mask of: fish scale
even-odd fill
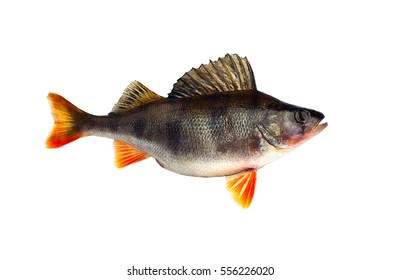
[[[182,76],[176,83],[166,99],[136,81],[131,83],[108,115],[102,116],[91,115],[78,108],[59,95],[52,93],[48,96],[55,123],[46,143],[48,148],[58,148],[81,137],[92,135],[114,139],[115,161],[117,167],[122,167],[152,157],[164,168],[183,175],[203,177],[226,176],[226,186],[235,200],[244,208],[249,207],[253,197],[258,169],[284,155],[323,130],[328,123],[320,123],[325,116],[317,111],[289,104],[257,90],[252,69],[247,59],[234,55],[226,55],[225,57],[193,69]]]
[[[179,99],[173,104],[167,99],[159,100],[157,104],[148,104],[156,110],[148,110],[145,106],[135,114],[131,114],[121,119],[119,132],[113,138],[131,143],[141,150],[146,150],[151,156],[164,162],[172,161],[184,163],[184,159],[193,157],[213,162],[216,155],[216,151],[226,144],[235,142],[237,146],[244,145],[244,154],[249,150],[245,147],[249,134],[253,132],[252,123],[253,108],[236,108],[236,98],[232,98],[228,101],[223,99],[209,98],[209,100],[205,99],[194,100],[190,105],[187,100]],[[138,114],[148,120],[140,138],[135,131],[128,129],[135,125]],[[225,114],[221,114],[213,118],[213,113],[223,106],[228,106],[233,107],[229,110],[225,110]],[[228,146],[224,150],[227,158],[232,152],[234,157],[238,153],[237,149],[233,150]],[[109,124],[96,124],[95,127],[99,125],[107,127]],[[180,112],[174,113],[175,108],[179,107]],[[180,103],[188,105],[183,107]],[[208,176],[208,174],[200,174],[203,176]],[[167,162],[164,167],[169,167]],[[243,99],[239,94],[238,98]],[[241,110],[245,112],[237,112]]]

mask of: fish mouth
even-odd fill
[[[329,123],[325,122],[323,123],[322,123],[316,126],[314,130],[313,131],[314,135],[316,135],[326,128],[329,125],[327,124]]]
[[[306,132],[304,134],[302,137],[293,139],[292,140],[288,146],[291,150],[292,149],[307,141],[315,136],[325,129],[328,125],[328,123],[327,122],[321,123],[319,123],[321,120],[317,122],[317,123],[313,128]]]
[[[305,138],[308,139],[309,139],[315,136],[325,129],[328,125],[328,123],[326,122],[322,123],[321,123],[315,126],[312,130],[307,133],[306,132]]]
[[[325,117],[325,115],[321,112],[309,109],[309,112],[311,116],[310,119],[310,123],[306,125],[307,127],[304,136],[305,140],[307,140],[315,136],[325,129],[328,125],[327,121],[323,123],[322,122]]]

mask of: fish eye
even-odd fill
[[[306,110],[299,110],[301,111],[296,111],[294,114],[294,116],[295,120],[299,123],[304,123],[309,119],[310,115],[310,113]]]

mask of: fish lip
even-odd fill
[[[303,137],[296,139],[295,139],[288,145],[287,150],[288,148],[291,150],[303,143],[309,140],[318,134],[325,129],[328,125],[328,123],[327,122],[318,124],[320,123],[318,122],[316,126],[312,129],[304,134]]]
[[[312,137],[318,134],[325,129],[328,125],[328,124],[329,123],[326,122],[318,124],[315,128],[308,133],[310,135],[308,135],[309,137],[308,138]]]
[[[322,123],[320,123],[314,130],[318,132],[320,132],[328,126],[328,123],[326,122]]]

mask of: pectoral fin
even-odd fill
[[[116,140],[114,141],[115,155],[115,163],[116,167],[121,168],[122,168],[130,164],[138,162],[145,159],[149,157],[150,156],[146,154],[123,142]]]
[[[257,171],[252,169],[252,170],[237,174],[228,176],[226,178],[226,188],[231,194],[234,199],[238,204],[244,208],[248,208],[252,201],[254,193],[256,180],[256,175]]]

